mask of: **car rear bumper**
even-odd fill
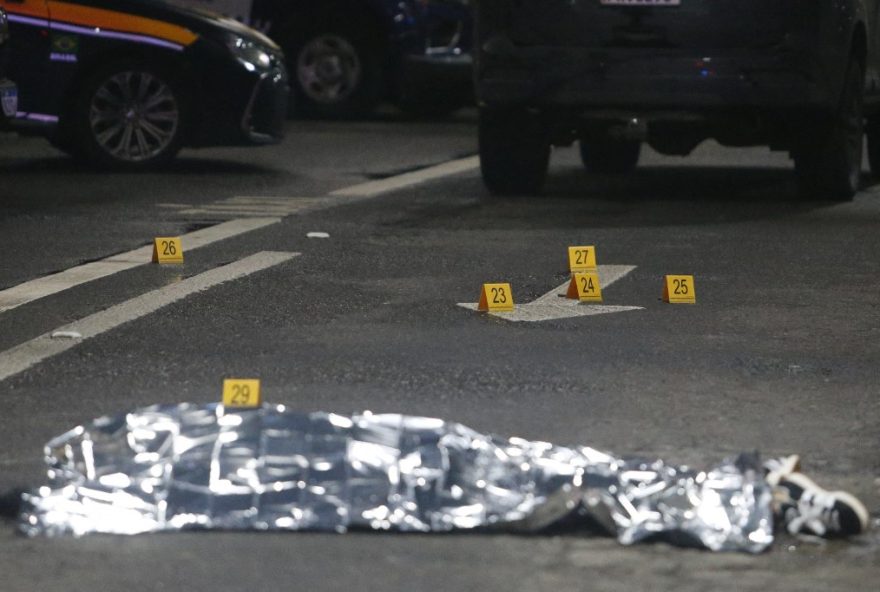
[[[774,55],[740,50],[712,56],[630,50],[608,51],[566,48],[517,48],[500,44],[500,48],[482,54],[476,89],[479,101],[488,105],[513,104],[538,107],[551,106],[584,109],[619,109],[639,112],[670,109],[701,111],[750,108],[830,108],[838,102],[821,60],[806,53],[782,52]]]

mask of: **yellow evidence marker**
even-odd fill
[[[594,246],[568,246],[569,265],[570,273],[596,271],[597,267],[596,260],[596,252]]]
[[[665,280],[663,294],[663,301],[670,303],[696,303],[696,298],[694,280],[694,276],[690,275],[666,275]]]
[[[178,263],[183,263],[183,250],[180,237],[158,237],[154,239],[154,245],[152,257],[152,262],[161,264]]]
[[[253,408],[261,406],[260,379],[224,379],[222,400],[224,408]]]
[[[570,299],[577,299],[583,302],[602,302],[602,294],[598,274],[594,272],[580,272],[572,274],[566,297]]]
[[[514,302],[511,288],[509,283],[488,283],[483,285],[478,306],[478,310],[482,311],[497,312],[509,312],[514,310]]]

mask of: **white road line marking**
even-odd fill
[[[224,210],[230,211],[243,210],[270,210],[288,212],[295,212],[300,210],[307,205],[312,205],[299,203],[295,204],[290,204],[276,203],[272,204],[266,203],[244,203],[222,202],[208,205],[202,208],[191,208],[194,209]]]
[[[0,291],[0,313],[10,310],[22,305],[82,284],[150,263],[153,246],[149,245],[134,250],[119,254],[94,262],[75,267],[47,276],[26,282],[10,288]],[[253,218],[233,220],[186,234],[181,237],[184,249],[188,252],[213,243],[280,222],[280,217],[271,218]]]
[[[29,341],[0,353],[0,382],[70,348],[130,321],[141,318],[188,296],[226,282],[232,281],[281,264],[296,257],[300,253],[282,252],[262,252],[147,293],[48,332]],[[52,339],[52,334],[63,333],[80,333],[81,339]]]
[[[303,202],[307,202],[311,203],[319,200],[322,198],[306,197],[271,197],[249,196],[235,196],[216,203],[237,203],[260,204],[265,204],[280,205],[289,204],[298,205]]]
[[[502,313],[488,313],[512,322],[536,322],[583,316],[589,316],[644,309],[638,306],[600,305],[590,305],[582,304],[577,300],[564,298],[569,284],[568,281],[531,302],[516,305],[515,311]],[[602,288],[605,289],[634,270],[637,266],[625,265],[600,265],[597,270]],[[478,307],[478,303],[457,303],[464,308],[476,311]]]
[[[380,180],[371,181],[330,192],[330,196],[351,197],[371,197],[383,193],[404,188],[442,177],[469,171],[479,167],[479,157],[474,156],[466,158],[450,161],[434,166]]]
[[[254,216],[288,216],[312,208],[327,198],[260,197],[237,196],[190,208],[178,211],[179,214],[188,216],[199,215],[213,215],[223,217]]]
[[[192,214],[213,213],[227,215],[231,217],[242,216],[283,216],[295,213],[299,210],[285,207],[271,206],[235,205],[222,205],[191,209],[181,212],[181,214],[192,215]]]

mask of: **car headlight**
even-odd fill
[[[272,59],[269,53],[259,44],[247,39],[234,35],[230,35],[227,39],[226,45],[237,59],[250,71],[269,69],[272,63]]]

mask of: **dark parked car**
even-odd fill
[[[546,176],[550,145],[567,145],[579,139],[583,162],[588,169],[601,172],[624,172],[636,166],[642,141],[664,154],[686,155],[703,140],[710,137],[731,146],[763,145],[792,154],[799,186],[805,195],[848,200],[858,188],[862,151],[863,125],[866,118],[872,172],[880,174],[880,46],[878,1],[867,0],[477,0],[476,90],[480,108],[480,151],[484,182],[492,192],[500,194],[538,191]]]
[[[9,75],[19,86],[19,103],[14,124],[18,130],[45,134],[58,148],[101,165],[131,168],[148,166],[171,159],[182,146],[271,143],[281,138],[289,92],[281,50],[265,36],[230,19],[221,19],[154,0],[82,0],[74,2],[38,0],[0,0],[0,5],[8,12],[11,32]]]
[[[8,47],[9,34],[7,16],[4,11],[0,8],[0,125],[5,125],[6,121],[14,117],[17,111],[17,88],[15,84],[9,80],[5,78],[7,65]]]
[[[344,117],[366,113],[385,97],[408,111],[441,115],[473,101],[470,46],[472,35],[469,0],[172,0],[178,3],[206,8],[234,17],[261,29],[284,48],[297,97],[295,103],[298,111],[304,114],[328,117]]]

